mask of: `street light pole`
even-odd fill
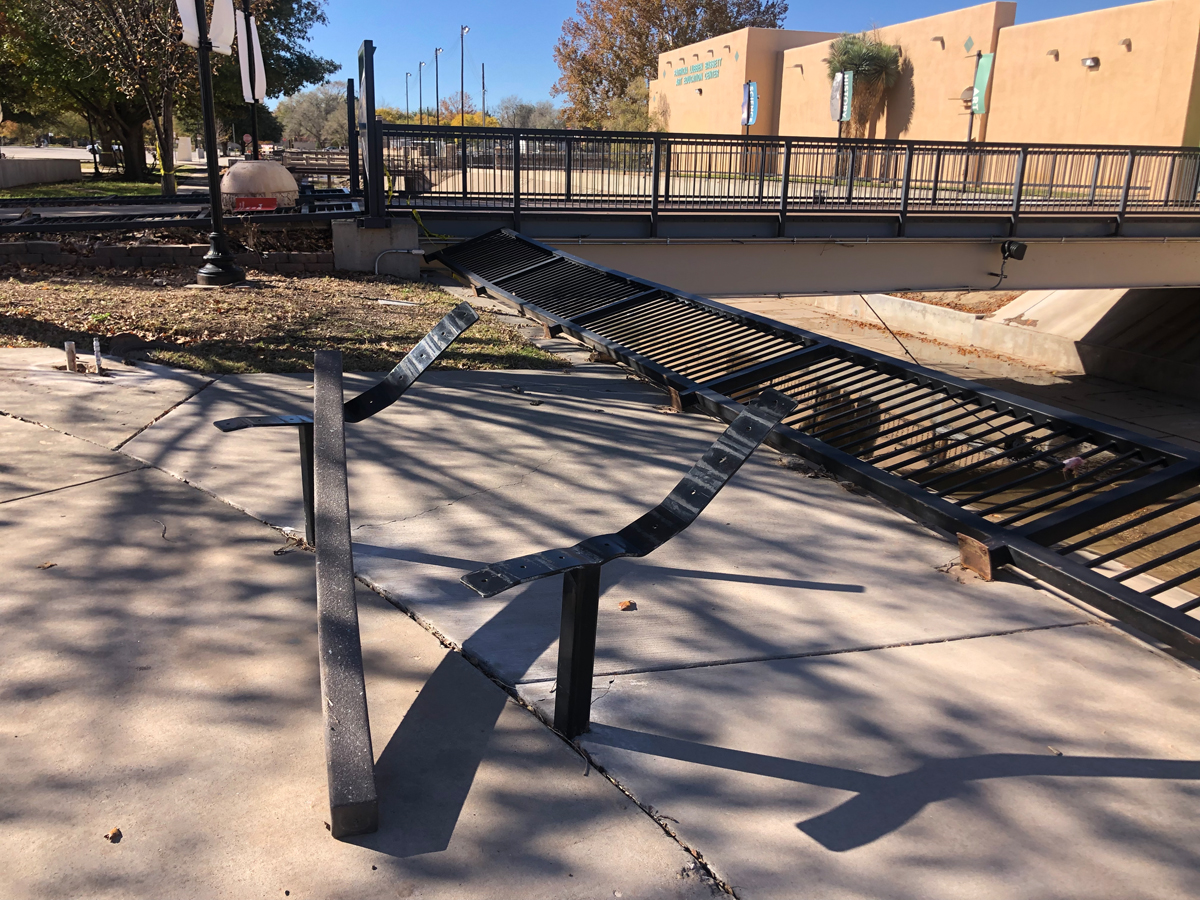
[[[209,235],[210,247],[197,274],[197,283],[206,286],[230,285],[245,281],[245,272],[234,263],[223,228],[221,192],[210,58],[212,47],[207,24],[205,0],[195,0],[198,29],[198,56],[201,106],[204,123],[204,133],[210,197],[210,213],[212,229]]]
[[[460,29],[460,126],[465,128],[465,34],[469,32],[469,26],[463,25]]]
[[[485,64],[481,63],[481,105],[482,109],[481,126],[486,128],[486,75]]]
[[[409,80],[411,77],[411,72],[406,72],[406,114],[407,124],[411,124],[411,117],[409,103]]]
[[[419,63],[419,114],[420,124],[424,125],[423,90],[423,70],[426,65],[427,64],[423,61]]]
[[[435,124],[440,126],[440,89],[439,58],[444,49],[439,47],[435,49]]]

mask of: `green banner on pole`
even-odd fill
[[[971,111],[977,115],[986,114],[986,92],[993,66],[994,54],[982,54],[978,61],[972,95]]]

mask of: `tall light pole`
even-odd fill
[[[420,124],[424,125],[423,94],[423,70],[427,63],[423,61],[419,63],[419,114]]]
[[[460,127],[465,127],[465,36],[469,31],[469,27],[463,24],[460,29]]]
[[[411,77],[411,72],[406,72],[406,119],[408,120],[407,124],[411,124],[411,118],[409,106],[409,80]]]
[[[486,127],[486,75],[485,64],[481,63],[481,105],[482,109],[481,122],[481,127]]]
[[[210,213],[212,229],[209,235],[210,247],[197,274],[197,284],[209,286],[229,285],[245,281],[245,273],[235,262],[229,251],[227,239],[223,230],[222,205],[213,95],[210,55],[213,46],[208,31],[205,4],[205,0],[195,0],[197,24],[200,96],[204,125],[204,133],[210,197]]]
[[[439,47],[435,49],[435,124],[440,126],[440,89],[439,58],[444,49]]]

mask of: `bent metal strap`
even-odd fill
[[[743,409],[726,430],[663,501],[656,507],[619,532],[590,538],[571,547],[551,550],[492,564],[463,576],[460,581],[484,597],[491,597],[519,584],[590,565],[602,565],[618,557],[644,557],[690,525],[780,421],[796,407],[797,401],[773,389],[767,389]]]
[[[361,422],[392,404],[401,397],[459,336],[478,320],[478,314],[468,302],[462,302],[441,319],[404,357],[383,380],[344,404],[345,421],[349,423]],[[216,421],[213,425],[223,432],[231,432],[253,427],[293,426],[312,423],[312,417],[299,415],[266,415],[262,416],[244,416]]]

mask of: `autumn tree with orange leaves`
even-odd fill
[[[660,53],[746,27],[780,28],[788,10],[787,0],[578,0],[575,16],[566,20],[555,48],[555,59],[562,73],[554,91],[568,99],[564,112],[569,125],[595,129],[622,117],[620,107],[641,92],[628,90],[635,80],[652,78],[657,70],[657,60]]]

